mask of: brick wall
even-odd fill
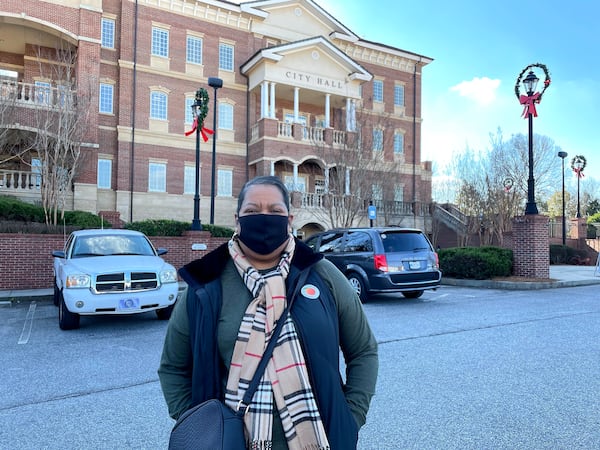
[[[549,278],[549,256],[548,217],[540,215],[523,215],[515,218],[513,222],[512,244],[513,256],[513,275],[531,278]]]
[[[52,250],[62,250],[64,245],[64,237],[60,235],[36,234],[0,234],[0,254],[4,256],[0,260],[0,290],[36,289],[49,288],[53,287],[53,258],[51,254]],[[195,259],[199,258],[228,240],[227,238],[212,238],[208,232],[195,232],[189,231],[182,237],[150,237],[151,241],[156,248],[162,247],[168,249],[168,253],[162,257],[177,268]],[[201,251],[190,249],[195,242],[207,245],[207,251]]]

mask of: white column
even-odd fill
[[[261,84],[261,117],[263,118],[268,116],[267,113],[268,90],[268,83],[269,82],[265,81]]]
[[[299,88],[295,86],[294,91],[294,122],[298,124],[299,118]]]
[[[277,83],[271,82],[270,85],[270,112],[269,117],[274,118],[276,118],[275,109],[275,84]]]
[[[296,163],[294,163],[293,170],[293,181],[294,185],[293,189],[294,191],[298,190],[298,164]]]
[[[351,169],[347,168],[345,170],[345,195],[349,195],[350,193],[350,170]]]
[[[329,128],[330,126],[330,94],[326,94],[325,101],[325,128]]]
[[[275,161],[271,161],[270,164],[270,174],[271,176],[275,176]]]
[[[325,168],[324,172],[324,176],[325,180],[324,179],[325,184],[324,189],[326,194],[327,193],[329,192],[330,169],[329,168]]]
[[[346,101],[346,131],[356,131],[355,105],[355,100],[348,98]]]

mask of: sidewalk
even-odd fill
[[[556,265],[550,265],[549,271],[550,281],[520,281],[470,280],[447,278],[442,277],[442,284],[449,285],[512,290],[527,290],[568,287],[600,284],[600,272],[596,272],[596,266]]]
[[[551,265],[549,271],[550,281],[534,282],[516,281],[473,280],[455,279],[442,277],[442,285],[464,286],[470,287],[515,290],[528,290],[567,287],[600,284],[600,272],[596,273],[596,266],[590,266],[556,265]],[[53,295],[53,288],[45,289],[5,290],[0,291],[0,305],[12,302],[24,302],[33,300],[40,301],[52,301]]]

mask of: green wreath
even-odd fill
[[[574,172],[579,173],[583,172],[587,164],[587,161],[585,157],[581,155],[577,155],[572,158],[571,163],[571,168]],[[581,169],[577,169],[575,165],[575,163],[579,160],[583,162]]]
[[[544,86],[538,96],[537,103],[541,101],[543,94],[549,86],[551,82],[550,74],[547,67],[543,64],[539,63],[535,63],[526,67],[519,75],[516,82],[515,87],[515,93],[516,97],[520,100],[520,85],[522,82],[524,75],[530,70],[535,67],[541,68],[544,72],[545,75]]]
[[[197,112],[198,123],[198,127],[201,128],[203,127],[204,121],[208,113],[208,109],[209,97],[207,90],[201,87],[196,93],[196,100],[199,100],[200,106]]]

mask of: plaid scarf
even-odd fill
[[[273,399],[279,412],[289,450],[330,449],[309,380],[304,357],[295,326],[288,313],[279,337],[244,420],[250,449],[272,449]],[[235,235],[229,242],[229,252],[239,273],[254,298],[244,313],[234,348],[226,389],[225,401],[228,406],[235,410],[247,389],[278,320],[286,306],[285,280],[288,274],[295,247],[294,238],[290,238],[276,268],[263,275],[250,265],[240,248]]]

